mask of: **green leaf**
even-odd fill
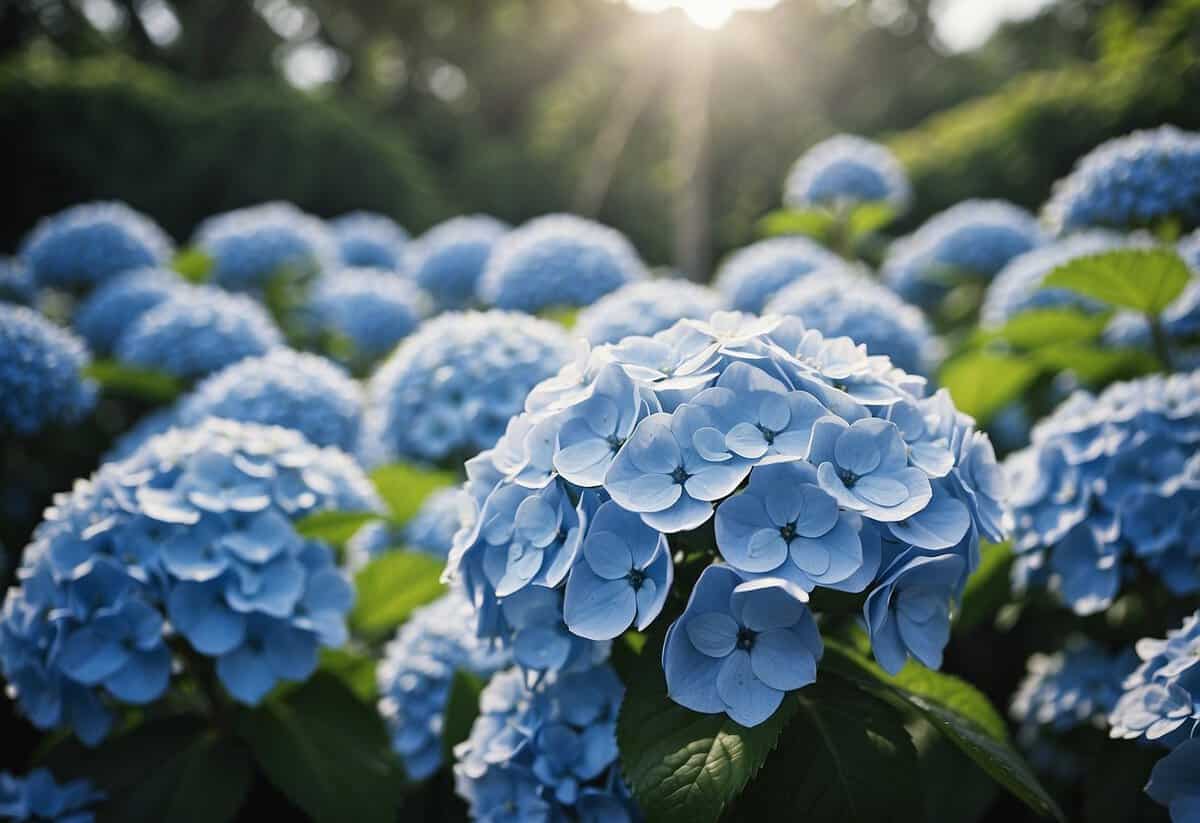
[[[618,719],[617,734],[622,771],[644,816],[651,821],[716,821],[725,805],[735,798],[761,767],[776,744],[782,730],[799,705],[790,699],[769,720],[753,728],[742,727],[723,714],[707,715],[694,713],[667,698],[659,656],[650,649],[639,656],[638,668],[629,681]]]
[[[97,381],[105,391],[139,398],[158,404],[164,404],[173,400],[182,392],[183,386],[177,378],[162,372],[133,367],[111,360],[99,360],[92,363],[83,370],[84,375]]]
[[[894,208],[886,202],[881,201],[860,204],[854,208],[847,218],[847,227],[851,237],[856,238],[876,232],[894,220],[896,213]]]
[[[378,513],[367,511],[330,511],[317,512],[307,516],[296,522],[295,526],[298,533],[306,538],[323,541],[338,547],[343,546],[364,524],[381,518]]]
[[[393,755],[383,722],[373,707],[359,701],[349,689],[336,678],[320,672],[302,686],[244,716],[239,730],[250,745],[257,764],[274,786],[318,823],[352,820],[362,823],[391,823],[395,820],[403,784],[401,768]]]
[[[376,663],[374,659],[365,652],[349,648],[323,648],[320,657],[319,668],[338,678],[361,700],[372,703],[378,698],[375,674]]]
[[[356,575],[357,601],[350,619],[351,625],[357,632],[370,638],[381,639],[406,620],[413,609],[431,602],[445,591],[440,579],[444,564],[442,560],[422,553],[398,551],[388,551],[373,559]]]
[[[550,308],[539,312],[539,317],[559,325],[568,330],[573,328],[577,320],[580,309],[576,307],[558,307],[556,308]]]
[[[210,278],[214,264],[213,260],[208,254],[196,247],[191,247],[182,250],[175,256],[171,263],[171,267],[183,276],[189,282],[197,284],[207,282]]]
[[[381,497],[388,507],[393,521],[398,525],[402,525],[412,517],[426,498],[435,490],[456,484],[458,478],[453,472],[419,467],[402,463],[394,463],[377,468],[370,473],[370,477]]]
[[[1076,258],[1055,269],[1043,280],[1042,287],[1065,289],[1115,307],[1130,309],[1148,315],[1158,315],[1179,296],[1191,278],[1189,267],[1175,251],[1165,248],[1122,249]]]
[[[939,380],[950,392],[958,409],[974,417],[983,426],[996,413],[1019,398],[1038,376],[1039,366],[1025,358],[1008,355],[977,351],[967,353],[948,362],[942,369]]]
[[[925,804],[925,820],[931,823],[950,821],[957,823],[971,823],[981,818],[988,810],[998,794],[997,784],[929,723],[922,718],[915,718],[906,725],[918,754]]]
[[[454,675],[445,708],[442,733],[444,761],[453,763],[453,747],[468,738],[472,726],[479,713],[479,697],[484,685],[484,681],[472,673],[459,669]]]
[[[1068,343],[1086,343],[1096,340],[1102,335],[1112,316],[1112,312],[1088,313],[1076,308],[1048,308],[1030,310],[1016,316],[999,329],[979,332],[982,340],[1001,339],[1020,349],[1035,349],[1045,346]]]
[[[924,816],[917,754],[898,710],[849,682],[823,677],[785,699],[799,709],[763,770],[737,802],[730,818],[737,821],[802,820],[811,823],[862,821],[909,823]]]
[[[952,676],[931,671],[912,662],[895,677],[891,677],[876,665],[843,646],[827,640],[821,667],[867,689],[882,699],[915,712],[929,722],[993,778],[1038,813],[1061,820],[1065,819],[1055,803],[1008,740],[1005,722],[982,694],[968,684]]]
[[[1152,373],[1160,369],[1160,365],[1156,358],[1148,352],[1136,349],[1122,348],[1100,348],[1092,346],[1069,343],[1050,345],[1031,353],[1031,357],[1044,368],[1054,371],[1072,370],[1083,382],[1096,385],[1105,384],[1120,379],[1128,379]]]
[[[1009,542],[998,544],[985,544],[982,549],[982,559],[979,568],[969,577],[963,594],[961,607],[955,617],[954,631],[964,633],[992,619],[1003,605],[1009,600],[1011,593],[1010,574],[1014,556]]]
[[[811,210],[784,209],[772,212],[761,218],[757,226],[760,236],[803,235],[819,240],[825,240],[837,220],[831,211],[817,209]]]

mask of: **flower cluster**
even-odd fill
[[[1195,453],[1200,437],[1200,371],[1163,377],[1158,375],[1113,385],[1097,396],[1080,390],[1034,427],[1031,446],[1011,456],[1006,463],[1015,517],[1014,548],[1018,555],[1013,578],[1018,585],[1049,585],[1079,614],[1095,613],[1109,607],[1124,581],[1142,567],[1152,572],[1177,596],[1200,591],[1200,545],[1195,538],[1200,521],[1200,460]]]
[[[784,203],[791,208],[836,207],[861,203],[886,202],[898,211],[906,208],[911,197],[909,181],[897,158],[884,146],[854,135],[840,134],[814,145],[796,161],[785,180]]]
[[[80,305],[73,318],[73,326],[95,353],[104,354],[111,352],[121,334],[143,314],[178,292],[184,283],[177,273],[169,269],[145,268],[130,271],[112,278],[97,288]]]
[[[455,534],[462,525],[464,516],[469,516],[470,506],[459,488],[444,488],[431,493],[422,503],[418,510],[404,526],[398,529],[390,523],[380,520],[372,521],[361,527],[347,543],[345,548],[347,569],[360,570],[373,558],[387,551],[399,548],[419,551],[442,558],[446,557],[452,547]]]
[[[390,730],[393,748],[401,756],[408,778],[420,781],[432,775],[441,766],[443,745],[442,732],[444,714],[456,672],[461,671],[486,679],[510,663],[508,652],[479,639],[471,630],[472,606],[458,589],[454,589],[431,604],[416,610],[387,647],[377,671],[380,698],[378,706]]]
[[[246,358],[208,377],[179,402],[175,424],[184,427],[195,425],[210,417],[279,426],[297,431],[316,446],[335,446],[344,451],[353,451],[357,446],[364,402],[361,388],[342,368],[319,356],[279,347],[261,356]]]
[[[192,379],[209,374],[244,358],[262,354],[283,343],[282,335],[265,309],[248,296],[231,294],[216,288],[191,286],[182,289],[143,314],[120,335],[114,348],[117,359],[134,366],[162,371],[183,379]]]
[[[91,823],[96,818],[91,808],[103,800],[104,795],[87,780],[82,779],[58,783],[47,769],[34,769],[26,777],[18,777],[6,772],[0,774],[0,818],[12,821],[44,821],[56,823]]]
[[[1156,129],[1139,131],[1105,142],[1080,159],[1071,173],[1056,184],[1053,195],[1044,208],[1046,220],[1059,232],[1102,226],[1128,229],[1151,226],[1158,220],[1175,219],[1192,226],[1200,220],[1200,133],[1186,132],[1172,126],[1163,126]]]
[[[981,324],[990,327],[1000,326],[1019,314],[1032,309],[1064,307],[1075,307],[1090,311],[1101,310],[1102,306],[1073,292],[1062,289],[1041,289],[1042,282],[1053,270],[1075,259],[1115,250],[1129,244],[1130,240],[1120,235],[1103,231],[1091,231],[1070,236],[1050,244],[1039,247],[1014,258],[994,277],[986,292],[981,309]]]
[[[272,278],[285,271],[309,275],[331,268],[338,259],[337,241],[324,222],[285,202],[271,202],[231,211],[208,218],[198,227],[193,238],[193,243],[213,260],[212,277],[219,286],[237,290],[255,290],[264,288]]]
[[[314,286],[309,303],[313,323],[318,332],[337,336],[349,344],[351,351],[345,359],[358,364],[373,362],[388,353],[403,339],[416,329],[426,308],[426,299],[411,283],[393,273],[375,269],[348,269],[320,279]]]
[[[848,337],[866,346],[869,353],[888,356],[896,366],[911,373],[928,375],[935,369],[941,355],[941,346],[923,313],[866,275],[854,273],[831,279],[808,277],[785,288],[766,305],[767,313],[799,317],[808,328],[816,329],[828,337]]]
[[[484,215],[454,217],[435,226],[419,237],[412,245],[409,272],[418,286],[431,295],[440,309],[449,310],[467,308],[475,302],[478,284],[492,252],[493,246],[511,229],[506,223]]]
[[[549,676],[532,691],[516,669],[499,673],[481,693],[480,713],[467,740],[456,748],[455,782],[458,793],[467,801],[473,819],[486,821],[571,819],[629,823],[640,818],[619,775],[616,722],[624,688],[611,667],[602,665],[578,672]]]
[[[914,233],[898,240],[889,249],[880,274],[887,284],[907,300],[923,306],[933,305],[959,281],[972,280],[987,282],[1011,260],[1043,244],[1045,237],[1035,218],[1023,209],[1001,200],[969,200],[960,203],[930,218]]]
[[[78,338],[31,309],[21,306],[0,303],[0,430],[28,436],[52,424],[74,422],[91,408],[95,400],[95,386],[81,376],[81,370],[91,362],[87,349]]]
[[[448,312],[422,325],[380,367],[369,381],[365,445],[367,462],[374,463],[405,457],[437,462],[455,455],[470,456],[494,443],[511,416],[521,410],[525,396],[534,385],[555,372],[570,356],[570,339],[558,325],[514,312]]]
[[[0,618],[0,667],[23,712],[37,728],[67,727],[88,744],[104,738],[113,724],[112,704],[147,704],[162,697],[175,670],[174,657],[212,657],[217,678],[234,700],[255,705],[280,680],[305,680],[315,668],[319,646],[340,646],[346,638],[345,616],[352,603],[353,589],[335,565],[331,548],[298,535],[292,521],[319,509],[376,510],[383,508],[363,472],[342,452],[314,447],[293,431],[211,418],[197,428],[172,431],[152,440],[124,461],[109,464],[56,499],[25,552],[19,587],[9,591]]]
[[[1034,653],[1027,662],[1027,672],[1010,705],[1010,715],[1020,724],[1020,741],[1027,747],[1035,744],[1044,728],[1060,733],[1084,726],[1106,727],[1108,715],[1121,695],[1122,683],[1134,668],[1135,662],[1128,653],[1112,654],[1086,640],[1074,639],[1066,649],[1052,654]]]
[[[896,672],[910,655],[935,668],[948,637],[950,607],[977,562],[980,534],[996,541],[1004,532],[1003,477],[988,440],[943,392],[923,398],[924,382],[845,338],[826,338],[797,319],[717,312],[707,321],[684,320],[664,332],[586,351],[554,377],[536,386],[495,447],[467,463],[467,489],[479,512],[456,536],[446,574],[462,581],[479,610],[478,630],[512,644],[515,662],[534,672],[559,669],[599,651],[578,641],[606,642],[631,627],[643,630],[656,618],[675,579],[669,535],[698,530],[715,516],[715,547],[726,564],[704,573],[710,593],[698,586],[663,655],[673,698],[696,709],[759,722],[774,698],[802,685],[821,654],[805,601],[817,586],[867,594],[864,610],[877,661]]]
[[[713,289],[678,278],[663,278],[627,285],[607,295],[579,313],[572,332],[594,345],[618,342],[628,336],[649,336],[669,328],[681,319],[705,319],[724,307],[724,298]]]
[[[153,220],[120,202],[97,202],[74,206],[41,220],[23,241],[20,255],[36,284],[43,287],[89,288],[119,273],[138,268],[160,266],[173,254],[173,242]]]
[[[409,237],[408,233],[390,218],[381,214],[360,211],[346,214],[332,221],[330,225],[338,246],[340,261],[344,266],[374,268],[398,272],[404,268],[404,257]]]
[[[594,222],[568,214],[555,214],[534,219],[506,234],[496,242],[479,284],[479,296],[487,305],[534,313],[549,308],[585,306],[628,283],[644,279],[648,276],[645,266],[628,240],[615,230]]]
[[[35,302],[37,295],[37,290],[28,267],[19,259],[0,256],[0,302],[6,302],[24,305],[31,305]]]
[[[757,242],[736,251],[723,262],[715,275],[714,284],[732,309],[754,313],[761,312],[769,301],[784,288],[806,277],[818,277],[823,280],[837,280],[854,270],[840,258],[817,243],[805,237],[790,236],[773,238]]]

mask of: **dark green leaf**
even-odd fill
[[[395,819],[403,784],[402,772],[390,748],[388,737],[381,719],[373,707],[358,700],[348,688],[332,675],[319,673],[302,686],[279,698],[244,716],[240,731],[250,745],[256,761],[271,783],[318,823],[352,820],[362,823],[392,823]]]
[[[399,525],[403,525],[414,515],[428,495],[437,489],[455,484],[457,480],[455,473],[439,470],[419,467],[401,463],[395,463],[379,467],[371,472],[370,476],[378,492],[390,510],[392,520]]]
[[[213,266],[213,259],[206,253],[200,249],[193,247],[181,250],[172,261],[171,267],[191,283],[204,283],[210,279]]]
[[[367,511],[321,511],[307,516],[296,522],[295,526],[298,533],[307,538],[322,541],[338,547],[343,546],[364,524],[381,518],[379,514]]]
[[[346,648],[328,648],[321,651],[320,669],[338,677],[361,700],[371,703],[377,698],[377,687],[375,675],[376,664],[374,659],[365,652]]]
[[[164,404],[171,401],[181,393],[183,387],[180,381],[172,376],[161,372],[133,367],[111,360],[100,360],[92,363],[84,369],[84,375],[95,380],[108,392],[136,397],[158,404]]]
[[[723,715],[696,714],[667,698],[661,665],[654,650],[646,650],[640,656],[636,672],[629,681],[619,717],[617,733],[622,770],[644,816],[653,821],[715,821],[723,809],[758,771],[778,741],[780,732],[797,709],[796,701],[788,700],[769,720],[753,728],[744,728]]]
[[[481,678],[467,671],[461,670],[455,672],[444,712],[443,730],[442,737],[445,762],[453,762],[453,747],[468,738],[472,726],[479,713],[479,697],[485,683]]]
[[[853,821],[910,823],[923,817],[920,776],[916,753],[899,711],[854,685],[836,678],[819,678],[817,683],[802,689],[785,699],[799,708],[763,770],[736,803],[731,819],[736,821],[801,820],[810,823],[846,823]]]
[[[1047,308],[1027,311],[1011,319],[1002,328],[981,333],[984,339],[1001,339],[1020,349],[1033,349],[1051,345],[1069,343],[1086,343],[1098,339],[1107,326],[1111,318],[1111,312],[1089,313],[1076,308]]]
[[[388,551],[374,559],[356,575],[357,601],[351,616],[351,625],[358,632],[374,639],[385,636],[406,620],[413,609],[431,602],[443,593],[444,587],[440,580],[444,564],[440,559],[416,552]]]
[[[983,425],[997,412],[1020,397],[1037,378],[1040,370],[1036,364],[1022,357],[986,352],[970,352],[948,362],[940,373],[940,383],[949,390],[958,408],[974,417]]]
[[[1121,249],[1074,259],[1055,269],[1044,280],[1041,287],[1065,289],[1115,307],[1130,309],[1147,315],[1158,315],[1179,296],[1191,278],[1189,267],[1175,251],[1164,248]]]
[[[956,632],[964,633],[992,619],[1002,606],[1009,600],[1011,593],[1010,573],[1014,556],[1009,542],[995,545],[985,544],[982,549],[982,559],[979,568],[969,577],[962,598],[962,604],[955,618],[954,627]]]
[[[929,723],[922,718],[913,718],[907,726],[917,752],[921,775],[925,805],[925,820],[931,823],[950,821],[957,823],[971,823],[981,818],[994,801],[998,793],[997,784]]]
[[[758,222],[758,230],[761,236],[795,235],[804,235],[823,241],[830,232],[835,222],[835,217],[831,212],[824,210],[805,210],[785,209],[769,213]]]

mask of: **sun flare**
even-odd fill
[[[636,10],[649,13],[660,12],[674,7],[682,10],[693,23],[700,27],[712,30],[719,29],[729,21],[736,12],[743,10],[766,10],[777,4],[778,0],[627,0],[628,4]]]

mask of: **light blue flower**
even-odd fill
[[[1145,790],[1155,801],[1169,808],[1172,823],[1192,823],[1200,819],[1200,738],[1192,738],[1182,743],[1155,765]]]
[[[725,307],[725,298],[713,289],[676,277],[666,277],[629,284],[603,297],[580,312],[572,330],[593,344],[614,343],[631,336],[649,336],[672,327],[678,320],[689,318],[703,320]]]
[[[668,630],[662,656],[669,697],[677,703],[698,712],[709,714],[723,712],[740,725],[751,727],[763,722],[776,712],[786,693],[815,682],[817,665],[823,653],[823,645],[802,589],[781,579],[767,578],[746,582],[731,568],[714,564],[703,571],[682,615]]]
[[[417,285],[432,296],[439,309],[448,310],[468,308],[476,302],[477,286],[495,245],[510,229],[507,224],[485,215],[472,215],[452,218],[433,227],[416,239],[410,246],[409,272]]]
[[[237,209],[208,218],[197,227],[192,243],[213,260],[212,278],[217,285],[239,291],[264,289],[273,277],[283,274],[311,276],[333,267],[339,256],[336,239],[324,222],[285,202],[271,202]]]
[[[282,335],[264,308],[249,297],[227,293],[212,287],[189,287],[181,290],[144,313],[119,336],[114,349],[116,357],[121,362],[141,368],[161,371],[179,378],[192,379],[204,376],[247,357],[261,355],[283,343]]]
[[[393,273],[378,269],[344,269],[319,279],[312,288],[308,308],[315,331],[340,337],[350,344],[351,350],[345,359],[356,365],[367,365],[388,354],[401,341],[417,328],[427,308],[428,299],[409,282]],[[331,346],[336,352],[337,341]]]
[[[1125,691],[1116,703],[1109,717],[1111,737],[1121,739],[1143,738],[1172,747],[1193,734],[1200,714],[1200,612],[1187,617],[1179,628],[1168,631],[1165,639],[1143,638],[1136,643],[1135,650],[1142,663],[1123,683]]]
[[[80,374],[90,363],[89,353],[80,340],[33,310],[20,306],[0,303],[0,430],[22,435],[31,435],[51,425],[74,423],[92,408],[96,394],[95,385]]]
[[[27,267],[34,282],[41,287],[90,288],[120,273],[139,268],[164,265],[173,253],[173,242],[154,221],[120,202],[94,202],[71,207],[41,220],[22,242],[20,257]]]
[[[500,617],[504,627],[501,639],[505,646],[511,649],[514,662],[533,680],[537,681],[549,674],[585,670],[603,662],[609,655],[610,643],[589,640],[571,632],[563,619],[564,595],[562,590],[533,585],[525,587],[502,601],[499,606]]]
[[[342,215],[330,222],[342,264],[349,267],[365,267],[400,272],[404,269],[404,258],[409,236],[406,231],[386,215],[362,211],[357,211]]]
[[[178,403],[175,424],[184,427],[196,424],[210,416],[295,429],[317,446],[335,446],[348,452],[357,445],[363,406],[362,390],[342,368],[319,356],[278,347],[262,356],[243,359],[206,378]]]
[[[387,461],[405,457],[431,461],[447,459],[454,455],[472,455],[494,444],[510,418],[522,409],[527,394],[541,380],[554,374],[570,356],[570,341],[559,325],[516,313],[492,311],[444,314],[425,323],[398,347],[369,380],[368,388],[367,442],[376,444],[379,454],[371,460]]]
[[[25,777],[19,777],[7,772],[0,773],[0,817],[14,821],[53,821],[57,823],[91,823],[96,818],[92,807],[104,800],[104,793],[96,789],[88,779],[80,779],[58,783],[47,769],[40,768],[32,771]]]
[[[894,242],[888,250],[881,272],[882,280],[906,300],[924,307],[934,306],[957,283],[971,280],[987,283],[1013,259],[1046,243],[1046,238],[1035,217],[1023,209],[1003,200],[966,200],[933,216],[913,233]]]
[[[1063,233],[1083,228],[1104,226],[1125,229],[1153,226],[1156,221],[1173,218],[1193,227],[1200,218],[1200,134],[1165,125],[1155,129],[1137,131],[1101,144],[1079,160],[1070,174],[1055,184],[1053,195],[1044,208],[1044,216],[1056,232]]]
[[[73,318],[74,329],[83,337],[94,352],[101,354],[109,353],[124,330],[146,312],[177,293],[184,285],[183,279],[174,271],[167,269],[146,268],[133,270],[114,277],[96,288],[79,307]]]
[[[1011,702],[1010,714],[1020,725],[1020,741],[1027,747],[1033,746],[1046,728],[1060,734],[1082,726],[1105,727],[1108,715],[1121,695],[1123,681],[1132,671],[1136,662],[1131,653],[1111,654],[1087,640],[1074,637],[1064,650],[1051,654],[1034,653],[1027,662],[1026,674]]]
[[[503,598],[533,584],[553,588],[564,581],[580,550],[587,524],[588,513],[582,501],[576,506],[564,486],[555,483],[536,491],[515,485],[501,487],[489,500],[490,509],[485,509],[484,540],[488,542],[483,558],[484,570],[498,597]]]
[[[949,638],[951,605],[965,565],[962,558],[954,555],[925,556],[911,550],[901,554],[884,570],[864,605],[864,616],[869,630],[873,655],[878,663],[892,675],[901,670],[910,656],[930,668],[940,668],[944,648]]]
[[[737,250],[722,262],[714,277],[714,286],[724,297],[731,308],[739,311],[755,313],[762,312],[767,303],[786,287],[809,277],[835,281],[850,275],[854,270],[833,253],[808,238],[795,236],[762,240]]]
[[[564,620],[574,634],[593,640],[608,640],[617,637],[632,625],[643,632],[661,611],[674,579],[673,565],[666,537],[648,526],[635,514],[610,501],[601,505],[592,520],[582,547],[582,558],[572,569],[565,588]]]
[[[910,184],[897,158],[883,145],[850,134],[839,134],[810,147],[795,163],[789,172],[784,187],[784,203],[791,208],[802,209],[814,207],[840,207],[861,203],[886,202],[899,212],[905,210],[911,198]]]
[[[554,307],[585,306],[628,283],[645,279],[648,275],[645,266],[628,240],[616,230],[573,215],[555,214],[535,219],[506,234],[496,242],[478,286],[478,293],[484,304],[531,313]]]

